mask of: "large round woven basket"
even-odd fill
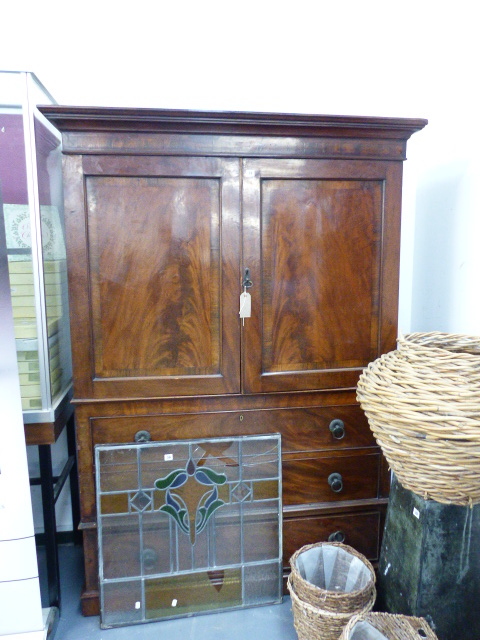
[[[345,626],[339,640],[439,640],[424,618],[385,613],[369,612],[364,614],[360,614],[353,616]]]
[[[413,333],[398,339],[398,349],[378,358],[366,368],[360,378],[357,389],[357,398],[366,414],[372,431],[390,466],[403,486],[426,499],[430,498],[439,502],[466,505],[480,502],[480,337],[434,332],[430,333]]]
[[[288,582],[288,586],[291,596],[295,627],[300,640],[337,640],[344,626],[354,614],[369,611],[373,606],[376,598],[375,575],[372,565],[364,556],[348,545],[331,542],[320,542],[303,547],[294,553],[290,559],[291,572]]]

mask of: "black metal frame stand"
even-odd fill
[[[68,477],[70,481],[70,492],[72,511],[74,543],[78,545],[81,541],[81,533],[78,529],[79,519],[79,493],[77,471],[74,425],[74,417],[72,414],[66,424],[67,436],[68,458],[59,476],[54,476],[52,466],[51,444],[38,444],[40,471],[40,476],[36,478],[30,478],[30,485],[40,485],[41,489],[44,526],[48,589],[48,602],[51,607],[61,608],[60,575],[59,568],[55,505]]]

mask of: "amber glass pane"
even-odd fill
[[[95,343],[95,375],[100,378],[112,377],[192,375],[210,375],[220,373],[220,313],[219,309],[220,253],[219,217],[220,211],[220,180],[215,178],[88,177],[86,181]]]
[[[191,575],[181,575],[173,577],[145,580],[146,615],[148,619],[155,619],[174,615],[178,616],[192,613],[237,607],[242,604],[242,577],[240,568],[213,572],[205,572],[196,574],[193,580]]]
[[[330,369],[365,366],[374,357],[378,330],[374,309],[378,303],[379,234],[382,200],[382,183],[378,181],[302,179],[289,180],[266,179],[261,182],[262,220],[263,325],[263,373]]]

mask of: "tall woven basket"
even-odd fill
[[[343,628],[353,615],[370,611],[374,604],[376,595],[374,569],[366,558],[351,547],[340,543],[322,542],[302,547],[290,559],[291,573],[288,580],[288,587],[291,596],[294,624],[299,640],[338,640]]]
[[[442,503],[463,505],[480,503],[480,337],[433,332],[429,333],[413,333],[398,339],[398,349],[376,359],[366,368],[360,378],[357,389],[357,398],[366,414],[372,431],[390,466],[403,486],[426,499],[430,498]]]
[[[370,612],[368,613],[353,616],[344,628],[339,640],[439,640],[424,618],[384,613]]]

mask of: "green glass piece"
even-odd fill
[[[219,508],[225,504],[222,500],[217,500],[210,504],[209,508],[201,507],[198,509],[198,513],[200,516],[200,522],[196,526],[196,532],[199,533],[203,530],[207,523],[211,515]]]
[[[178,511],[170,505],[165,504],[159,509],[172,517],[178,524],[181,529],[186,533],[188,533],[188,528],[185,524],[185,516],[187,515],[187,511],[183,509],[183,510]]]
[[[159,509],[172,517],[179,525],[184,533],[189,533],[191,544],[195,544],[196,534],[202,531],[212,514],[226,503],[218,499],[217,485],[222,485],[226,483],[227,478],[225,474],[220,474],[207,467],[197,468],[192,458],[189,459],[185,469],[178,469],[170,473],[164,478],[160,478],[155,481],[156,488],[160,490],[167,489],[165,496],[166,503]],[[180,513],[182,506],[176,499],[180,499],[186,508],[180,518]],[[214,485],[214,491],[205,491],[204,487]],[[177,489],[174,497],[169,489]],[[186,512],[188,519],[188,524],[183,520]]]
[[[176,470],[172,471],[169,475],[164,478],[157,479],[155,483],[156,489],[163,490],[168,488],[175,484],[175,486],[180,486],[186,482],[187,478],[185,472],[182,468],[181,470]],[[177,479],[182,483],[174,483]],[[179,476],[185,476],[185,478],[179,478]],[[180,481],[183,480],[183,482]]]
[[[198,481],[202,484],[208,485],[213,484],[221,485],[225,483],[227,478],[224,474],[219,474],[212,470],[206,467],[204,467],[196,471],[195,476]]]

